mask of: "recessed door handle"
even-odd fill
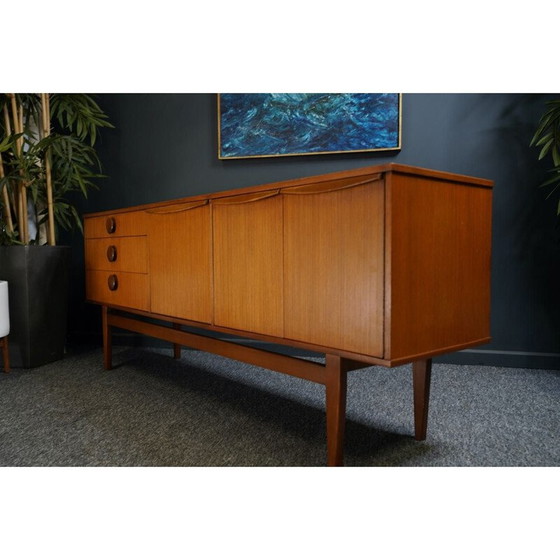
[[[328,193],[356,187],[380,180],[383,174],[379,173],[365,177],[353,178],[334,181],[328,181],[320,183],[284,188],[281,192],[286,195],[304,195]]]

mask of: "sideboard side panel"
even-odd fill
[[[428,353],[442,353],[448,348],[472,345],[490,340],[490,282],[492,189],[463,182],[453,182],[427,177],[393,173],[389,182],[388,223],[390,227],[388,245],[390,264],[390,285],[388,308],[390,312],[390,332],[387,342],[386,358],[393,360]]]

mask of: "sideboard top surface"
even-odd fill
[[[468,185],[475,187],[492,188],[495,183],[491,180],[453,173],[433,170],[420,167],[392,163],[363,167],[350,170],[312,176],[264,184],[248,187],[226,190],[218,192],[196,195],[153,203],[134,206],[85,214],[86,217],[102,216],[118,212],[129,212],[155,208],[187,201],[212,200],[230,196],[255,193],[262,191],[314,184],[333,180],[357,178],[383,173],[394,173],[425,177]]]

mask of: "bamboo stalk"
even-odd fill
[[[9,197],[8,194],[7,187],[4,183],[2,190],[2,194],[4,205],[4,210],[6,218],[6,224],[8,232],[12,234],[14,230]],[[2,155],[0,152],[0,179],[5,177],[4,167],[3,164]]]
[[[12,133],[11,125],[9,115],[8,105],[4,103],[3,112],[6,134],[9,137]],[[13,193],[6,193],[10,204],[10,209],[14,208],[13,209],[13,213],[17,215],[17,210],[16,205],[14,201],[14,197]],[[11,210],[9,215],[12,222],[12,231],[14,231],[12,214]]]
[[[45,168],[47,192],[48,224],[47,236],[49,245],[56,245],[54,222],[54,216],[53,195],[51,169],[50,154],[50,149],[47,149],[45,156]],[[42,109],[43,133],[45,138],[50,135],[50,107],[49,94],[41,93]]]
[[[20,230],[20,237],[25,245],[29,243],[28,221],[27,202],[27,190],[23,176],[18,191],[18,222]],[[23,131],[23,126],[22,122],[23,118],[23,107],[21,112],[18,110],[17,101],[15,94],[7,94],[11,100],[12,116],[15,134],[21,134]],[[18,157],[22,155],[23,147],[23,138],[21,135],[16,142],[16,151]]]
[[[14,124],[14,133],[18,134],[19,126],[19,114],[17,106],[17,102],[15,94],[7,94],[11,101],[12,117]],[[20,139],[18,139],[16,143],[16,150],[18,155],[20,150]]]
[[[19,128],[20,132],[23,132],[24,130],[23,105],[20,105],[19,118]],[[23,137],[21,138],[22,142],[22,146],[23,144]]]
[[[27,196],[27,189],[24,181],[20,186],[20,192],[22,219],[23,241],[26,245],[29,244],[28,219]]]
[[[20,190],[19,185],[16,185],[15,194],[15,209],[19,230],[19,234],[20,240],[23,240],[22,210]],[[11,102],[12,117],[18,114],[15,94],[9,94],[7,95]],[[4,115],[7,130],[11,135],[12,130],[6,105]],[[14,122],[14,127],[13,132],[17,134],[19,120],[15,117]],[[19,139],[17,139],[15,147],[15,155],[19,156]]]
[[[4,119],[7,137],[11,135],[11,126],[10,122],[8,108],[6,103],[3,108],[4,114]]]
[[[46,121],[48,130],[50,135],[50,114],[51,116],[50,107],[50,96],[49,94],[45,94],[47,103],[47,113],[48,117]]]
[[[18,189],[16,195],[16,206],[18,218],[19,232],[19,236],[21,241],[25,241],[24,240],[23,226],[21,224],[22,217],[23,215],[22,200],[21,193],[21,189]]]
[[[28,207],[27,184],[25,179],[22,184],[22,202],[24,218],[24,241],[27,245],[29,242],[29,226]],[[19,108],[19,132],[23,134],[24,128],[24,109],[22,103]],[[23,136],[21,136],[20,139],[21,140],[20,147],[20,156],[24,155],[23,154]]]
[[[42,93],[41,94],[41,104],[42,106],[41,117],[42,124],[41,129],[44,136],[46,134],[44,133],[48,130],[47,115],[47,102],[45,98],[46,94]]]

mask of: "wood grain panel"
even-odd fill
[[[212,309],[211,218],[210,207],[206,200],[199,203],[161,208],[154,212],[146,212],[148,235],[149,266],[151,301],[151,312],[207,323],[212,322]]]
[[[285,239],[285,338],[304,341],[328,347],[380,357],[383,351],[383,277],[384,189],[382,180],[374,180],[358,187],[331,191],[326,184],[324,191],[305,195],[284,195]]]
[[[108,237],[133,236],[146,235],[145,212],[123,212],[117,211],[113,213],[96,217],[86,217],[84,221],[84,236],[86,239],[91,238]],[[106,225],[109,218],[113,218],[115,222],[115,229],[113,233],[108,233]]]
[[[387,341],[387,358],[395,360],[427,353],[436,354],[443,349],[481,340],[490,337],[490,277],[491,207],[492,189],[482,187],[393,173],[388,186],[388,251],[387,280],[389,287],[386,321],[390,326]]]
[[[90,239],[85,239],[85,260],[86,270],[91,270],[95,269],[99,270],[132,272],[143,273],[147,273],[147,249],[145,236],[137,236],[133,237],[121,237],[108,239],[104,238]],[[115,260],[111,262],[108,257],[108,251],[110,247],[114,247]]]
[[[149,294],[148,275],[144,274],[121,272],[115,273],[104,271],[91,270],[86,272],[86,299],[90,301],[98,303],[148,311],[149,309]],[[118,286],[116,290],[110,291],[108,283],[109,277],[114,274],[117,278]]]
[[[283,337],[283,285],[282,278],[283,256],[282,229],[282,199],[277,194],[277,190],[255,196],[238,196],[213,201],[215,304],[215,325],[275,336]]]

